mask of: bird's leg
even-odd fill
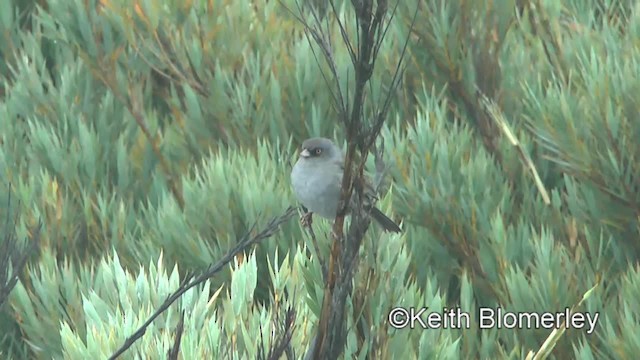
[[[312,223],[312,212],[307,212],[301,216],[301,222],[304,227],[311,227]]]
[[[303,226],[304,227],[311,227],[312,223],[312,214],[314,214],[305,207],[303,205],[302,208],[304,213],[300,218],[301,223]]]

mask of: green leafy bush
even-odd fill
[[[638,272],[640,203],[639,138],[640,9],[634,2],[597,0],[561,2],[493,1],[412,2],[401,1],[376,64],[364,116],[369,116],[390,83],[405,40],[408,36],[407,65],[381,135],[392,185],[378,206],[403,225],[402,235],[389,235],[372,225],[362,249],[347,307],[348,334],[343,358],[479,358],[520,359],[541,348],[552,332],[548,329],[479,329],[476,308],[498,306],[510,311],[562,311],[584,300],[577,310],[601,314],[594,335],[573,328],[557,336],[551,358],[632,359],[640,352],[640,276]],[[30,229],[42,220],[40,248],[0,312],[0,358],[73,359],[108,358],[156,309],[190,272],[202,271],[222,257],[253,224],[278,215],[294,203],[288,179],[296,148],[304,138],[320,135],[345,140],[331,98],[336,85],[322,76],[327,64],[316,62],[318,47],[309,43],[303,27],[285,7],[296,9],[295,1],[74,1],[0,2],[0,194],[12,193],[22,205],[15,228],[18,238],[30,238]],[[324,292],[320,258],[328,258],[332,223],[318,218],[313,222],[321,253],[317,255],[306,231],[294,220],[204,284],[191,290],[157,319],[123,358],[165,358],[174,341],[183,309],[184,331],[180,345],[180,358],[256,358],[276,342],[288,308],[295,314],[288,354],[301,359],[314,339]],[[470,329],[395,330],[389,325],[388,312],[397,307],[459,308],[471,313]],[[352,86],[354,73],[331,8],[325,8],[326,29],[336,41],[332,48],[342,89]],[[335,2],[348,34],[356,32],[350,2]],[[481,95],[487,96],[496,111],[489,111]],[[416,26],[409,27],[417,5]],[[11,211],[0,207],[2,219]]]

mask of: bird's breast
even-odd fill
[[[297,163],[292,170],[291,178],[294,191],[299,202],[312,212],[326,218],[334,218],[336,211],[340,193],[340,185],[335,176],[330,169],[324,169],[302,163]]]

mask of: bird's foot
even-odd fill
[[[305,212],[300,218],[301,223],[303,227],[311,227],[312,223],[312,212]]]

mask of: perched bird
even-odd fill
[[[341,192],[344,164],[344,156],[341,149],[335,145],[330,139],[318,137],[305,140],[302,145],[299,158],[292,170],[291,175],[292,186],[299,202],[312,213],[328,219],[335,219]],[[375,220],[387,231],[400,232],[400,227],[372,204],[376,194],[369,184],[366,188],[365,193],[368,205],[371,217]],[[349,212],[349,206],[353,206],[356,194],[354,190],[347,212]]]

